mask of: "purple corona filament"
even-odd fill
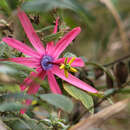
[[[52,68],[53,64],[50,63],[53,62],[53,58],[50,56],[46,55],[44,56],[43,57],[41,61],[41,65],[44,70],[48,70],[48,69]]]

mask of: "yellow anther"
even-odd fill
[[[65,65],[63,64],[61,64],[60,69],[64,69],[65,67]]]
[[[70,60],[68,64],[71,65],[72,63],[76,58],[77,57],[72,57],[72,59]]]
[[[66,78],[68,78],[68,70],[64,69],[64,73]]]
[[[34,100],[32,101],[32,105],[34,105],[38,103],[36,102],[38,101]]]
[[[70,71],[73,72],[77,72],[77,69],[76,69],[72,67],[70,67]]]
[[[68,57],[66,59],[65,57],[64,64],[61,64],[60,69],[64,69],[64,73],[66,78],[68,78],[69,72],[68,74],[69,70],[71,72],[77,72],[77,70],[75,68],[71,67],[72,62],[76,59],[76,57],[72,57],[70,61],[69,62],[70,63],[66,63],[68,62]]]

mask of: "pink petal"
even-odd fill
[[[52,55],[56,58],[59,57],[59,56],[64,50],[72,41],[72,39],[73,41],[75,37],[79,34],[81,30],[80,27],[77,27],[75,28],[64,36],[61,40],[58,41],[54,49],[54,54]]]
[[[27,84],[31,85],[29,88],[27,93],[31,95],[32,94],[38,93],[37,92],[40,86],[40,85],[33,80],[29,78],[27,78],[26,83],[29,83]],[[32,78],[37,77],[41,79],[44,79],[45,77],[45,72],[43,71],[38,73],[32,72],[31,75],[32,76],[34,77]],[[25,105],[29,106],[32,102],[32,100],[28,99],[25,101]],[[22,109],[21,108],[20,113],[23,114],[26,112],[26,108]],[[39,71],[41,70],[36,70]],[[32,84],[30,84],[30,83],[31,83]]]
[[[56,75],[64,80],[77,87],[83,90],[87,91],[91,93],[98,93],[98,91],[94,88],[92,87],[88,84],[87,84],[74,76],[70,74],[69,74],[68,78],[65,77],[64,72],[65,71],[61,70],[56,66],[54,66],[53,70],[52,68],[52,73]]]
[[[52,54],[54,47],[54,42],[52,41],[48,43],[47,42],[46,50],[46,54],[51,55],[52,55]],[[58,28],[58,24],[59,16],[56,20],[56,22],[53,33],[54,34],[57,32]]]
[[[54,44],[53,42],[49,42],[48,44],[47,42],[46,50],[46,54],[52,56],[53,56]]]
[[[53,34],[57,33],[58,27],[59,16],[58,18],[57,16],[56,22],[53,33],[55,33]]]
[[[21,58],[17,57],[15,58],[1,59],[0,60],[1,61],[8,61],[15,62],[19,64],[22,64],[28,67],[35,68],[39,67],[40,65],[40,61],[37,59],[32,58],[28,57],[19,57]]]
[[[33,80],[32,83],[31,83],[27,93],[31,95],[32,94],[36,94],[37,93],[39,88],[40,88],[40,85],[37,81]],[[42,80],[45,78],[46,72],[44,71],[40,72],[42,73],[38,73],[37,78],[38,78]]]
[[[29,106],[32,102],[32,100],[28,99],[25,100],[25,105]],[[23,114],[26,112],[26,108],[24,108],[20,110],[20,113]],[[24,103],[23,102],[23,104],[24,104]]]
[[[33,102],[32,101],[31,99],[27,99],[25,103],[27,104],[25,105],[29,105]]]
[[[40,40],[40,39],[36,33],[29,19],[25,13],[23,12],[25,11],[21,11],[19,8],[18,12],[18,16],[22,25],[27,36],[34,47],[38,52],[38,53],[43,54],[45,53],[45,48],[44,50],[43,44]]]
[[[27,55],[39,58],[40,57],[39,54],[25,44],[19,41],[12,38],[5,37],[7,38],[3,38],[2,41],[6,42],[7,44],[13,48],[17,49],[17,50],[22,52]]]
[[[26,109],[21,109],[20,112],[20,114],[24,114],[26,111]]]
[[[51,91],[55,94],[62,94],[60,89],[54,76],[52,73],[53,72],[48,71],[47,73],[48,77],[48,81],[50,86]]]
[[[30,83],[34,80],[31,80],[36,77],[37,77],[38,74],[41,73],[42,70],[40,69],[35,70],[38,72],[31,72],[29,76],[30,77],[25,78],[24,81],[20,86],[21,91],[24,91],[28,86],[29,88]]]
[[[72,62],[71,66],[74,67],[83,67],[84,66],[84,62],[81,58],[77,58]],[[65,56],[64,58],[60,58],[55,61],[55,63],[59,64],[63,64],[65,60]],[[68,64],[69,62],[72,58],[73,57],[71,57],[68,58]]]

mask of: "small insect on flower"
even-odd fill
[[[66,78],[68,78],[68,74],[70,74],[67,72],[77,72],[77,70],[71,66],[71,65],[76,58],[77,57],[72,57],[72,58],[69,62],[68,57],[66,57],[64,61],[64,64],[61,64],[60,69],[64,69],[64,73]]]

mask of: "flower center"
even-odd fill
[[[52,68],[53,64],[50,63],[53,62],[53,58],[50,56],[46,55],[44,56],[43,57],[41,61],[41,65],[44,70],[48,70],[48,69]]]

